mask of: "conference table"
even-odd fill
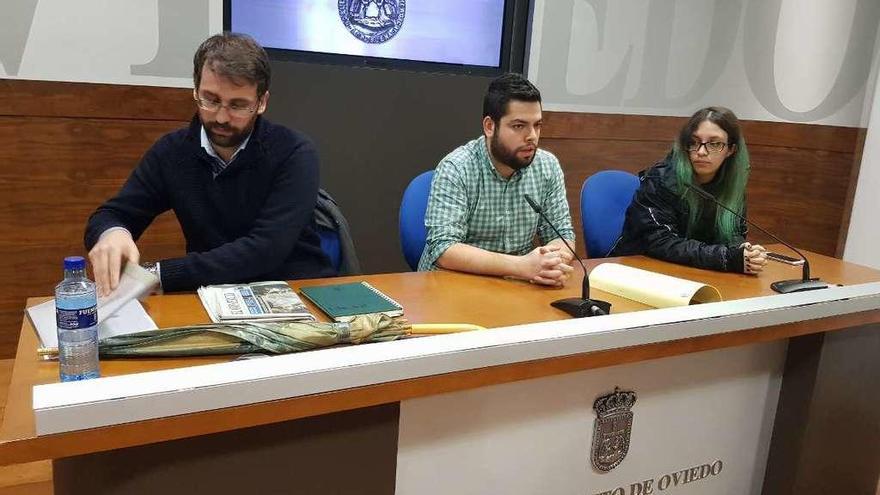
[[[136,387],[150,376],[159,385],[147,392],[128,388],[132,396],[59,405],[35,412],[33,387],[69,387],[58,383],[58,363],[38,357],[35,331],[24,317],[0,435],[0,466],[52,458],[56,493],[252,492],[257,493],[645,493],[875,493],[880,465],[880,272],[810,252],[812,274],[833,285],[827,290],[781,296],[769,289],[772,281],[800,277],[800,268],[772,262],[757,276],[706,271],[639,256],[586,261],[589,268],[612,262],[709,284],[719,289],[725,302],[662,310],[594,289],[591,296],[611,302],[613,315],[575,320],[549,305],[555,299],[580,296],[580,269],[565,288],[547,288],[522,281],[449,272],[380,274],[289,282],[294,288],[364,280],[399,302],[412,323],[471,323],[489,330],[334,348],[239,362],[233,356],[101,360],[102,378],[90,386]],[[632,414],[626,436],[619,466],[605,471],[594,464],[599,392],[612,394],[619,385]],[[159,328],[208,322],[208,318],[195,293],[149,296],[143,304]],[[38,432],[37,412],[73,425]],[[204,387],[193,387],[185,380],[203,375],[223,378]],[[237,370],[252,374],[245,384],[236,375]],[[327,319],[306,301],[314,315]]]

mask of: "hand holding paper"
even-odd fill
[[[99,340],[112,336],[156,329],[156,325],[146,313],[137,299],[149,293],[159,282],[157,277],[136,264],[127,262],[117,287],[109,296],[98,299],[98,336]],[[57,330],[55,318],[55,299],[27,308],[27,313],[44,348],[57,348]]]

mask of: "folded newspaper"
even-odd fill
[[[249,321],[255,320],[264,321],[298,320],[307,321],[316,321],[300,298],[285,281],[269,281],[246,284],[236,284],[203,286],[198,289],[198,295],[210,318],[213,323]]]

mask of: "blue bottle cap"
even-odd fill
[[[65,258],[64,259],[64,270],[85,270],[85,259],[81,256],[70,256]]]

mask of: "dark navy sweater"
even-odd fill
[[[321,248],[314,219],[314,212],[319,184],[319,159],[313,143],[305,136],[259,117],[247,145],[215,179],[212,174],[212,159],[200,145],[201,123],[196,115],[189,127],[166,134],[149,149],[118,194],[98,208],[88,221],[85,236],[86,249],[90,250],[104,231],[115,226],[126,227],[136,241],[156,216],[170,209],[176,214],[186,241],[186,254],[181,257],[160,260],[162,286],[165,291],[191,290],[201,285],[333,276],[335,272]]]

